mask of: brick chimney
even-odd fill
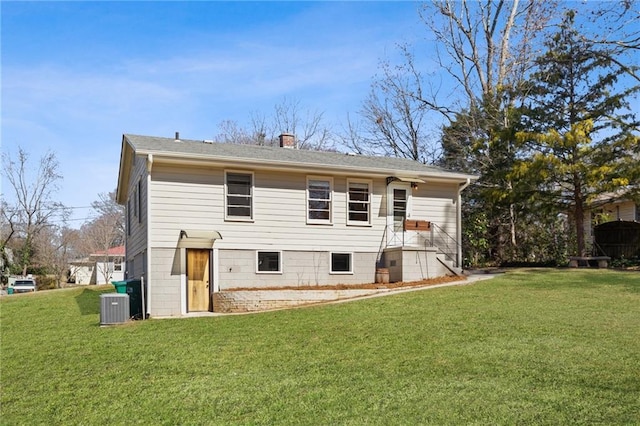
[[[296,143],[294,134],[284,133],[279,136],[279,139],[280,147],[294,149],[296,148]]]

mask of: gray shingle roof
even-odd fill
[[[373,172],[388,173],[393,176],[403,172],[413,175],[438,177],[456,179],[476,178],[475,176],[452,172],[439,167],[423,164],[412,160],[401,158],[364,156],[331,152],[302,150],[286,148],[209,142],[182,139],[178,142],[173,138],[166,138],[125,134],[124,138],[131,146],[136,153],[169,156],[191,157],[200,159],[223,160],[240,160],[286,167],[292,165],[332,169],[340,168]]]

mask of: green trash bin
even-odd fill
[[[117,293],[125,294],[129,294],[129,318],[138,319],[144,319],[144,298],[142,282],[140,279],[129,279],[131,280],[117,281],[110,282],[115,286]]]
[[[116,292],[116,293],[125,294],[127,293],[127,281],[113,281],[110,283],[115,286]]]
[[[8,287],[7,290],[7,294],[14,294],[14,290],[13,287]]]
[[[130,304],[130,318],[137,319],[143,319],[143,292],[142,283],[140,279],[132,279],[126,281],[126,292],[129,296]]]

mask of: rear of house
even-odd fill
[[[147,312],[154,316],[176,316],[212,309],[212,295],[221,291],[240,288],[255,288],[372,283],[376,278],[376,271],[387,270],[391,281],[410,281],[452,274],[458,271],[461,262],[460,193],[476,177],[451,172],[405,159],[357,156],[337,153],[295,150],[292,135],[281,135],[281,147],[270,147],[222,144],[172,138],[123,135],[117,201],[127,206],[126,279],[143,279],[148,289]]]

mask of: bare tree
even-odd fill
[[[290,133],[296,136],[296,142],[299,149],[326,150],[332,148],[330,141],[331,133],[328,128],[324,125],[322,112],[314,111],[307,109],[303,109],[299,100],[292,100],[285,97],[280,104],[275,105],[273,119],[273,128],[274,133],[271,138],[276,139],[280,133]]]
[[[337,133],[337,137],[340,141],[342,145],[350,149],[352,153],[360,155],[375,155],[375,150],[371,148],[368,140],[365,134],[366,130],[363,128],[364,122],[361,120],[352,120],[349,114],[346,115],[346,125],[343,125],[342,131]]]
[[[115,190],[108,193],[102,193],[98,194],[99,200],[95,201],[91,203],[93,209],[98,214],[99,218],[105,218],[107,223],[111,225],[113,229],[113,234],[112,245],[120,245],[124,244],[125,228],[125,206],[121,205],[116,202],[116,192]]]
[[[251,113],[250,124],[248,128],[243,127],[233,120],[224,120],[219,125],[219,132],[217,139],[222,142],[229,143],[275,146],[278,144],[278,136],[282,133],[290,133],[296,136],[296,141],[298,149],[323,150],[333,150],[332,132],[324,123],[323,113],[303,108],[300,101],[284,98],[281,102],[275,105],[271,116],[260,112]]]
[[[380,62],[381,75],[374,80],[369,98],[365,101],[362,115],[366,122],[367,137],[362,142],[367,148],[358,147],[357,151],[366,150],[387,155],[399,156],[432,163],[440,153],[433,131],[425,128],[443,120],[450,123],[460,118],[459,113],[465,110],[487,111],[488,116],[483,120],[489,129],[509,126],[509,115],[505,113],[515,103],[524,79],[533,62],[533,47],[554,6],[554,2],[531,0],[525,2],[496,0],[473,1],[435,0],[423,6],[419,14],[435,43],[435,61],[446,74],[440,81],[433,75],[425,75],[418,64],[416,55],[408,45],[399,45],[402,62],[394,67],[387,61]],[[433,52],[424,52],[426,57],[433,58]],[[457,84],[442,84],[446,80]]]
[[[640,9],[636,0],[619,0],[617,1],[603,2],[593,11],[588,16],[591,23],[596,23],[600,31],[585,36],[585,41],[592,43],[596,46],[605,46],[609,51],[613,50],[613,54],[618,54],[626,51],[634,55],[640,50],[640,28],[638,25],[638,19],[640,19]],[[634,72],[634,78],[638,79],[637,75]],[[622,66],[621,61],[616,64]]]
[[[48,226],[41,231],[35,238],[38,251],[34,257],[34,261],[42,265],[46,265],[49,272],[55,276],[56,288],[61,288],[63,281],[66,282],[65,276],[68,270],[70,262],[76,257],[75,247],[77,247],[79,238],[79,231],[65,226]]]
[[[439,153],[437,140],[434,136],[429,115],[435,110],[422,101],[425,97],[422,93],[423,77],[415,65],[413,55],[407,46],[400,46],[406,62],[394,67],[388,62],[381,62],[380,67],[383,76],[374,80],[370,94],[363,106],[361,113],[365,123],[365,132],[361,147],[350,146],[358,151],[366,151],[371,154],[408,158],[425,163],[434,163]]]
[[[22,275],[26,274],[36,250],[35,239],[51,222],[54,215],[60,215],[63,219],[67,217],[69,212],[62,204],[53,200],[53,196],[58,189],[58,183],[62,178],[59,172],[59,164],[54,153],[48,152],[41,158],[38,166],[35,170],[30,166],[28,153],[20,147],[16,159],[11,158],[8,154],[3,153],[3,173],[13,190],[14,199],[11,203],[5,199],[2,200],[2,215],[8,225],[9,233],[3,237],[3,247],[12,238],[18,238],[22,241],[19,256],[19,260],[22,270]]]
[[[522,2],[515,0],[509,2],[502,0],[486,0],[478,2],[446,0],[434,0],[431,4],[425,5],[420,15],[436,39],[436,58],[439,64],[463,91],[463,96],[453,96],[448,100],[429,98],[422,99],[426,104],[437,106],[440,111],[443,105],[452,101],[459,102],[458,107],[450,110],[486,108],[488,102],[494,103],[497,111],[503,110],[500,104],[513,105],[514,97],[520,97],[520,93],[515,89],[519,88],[528,71],[532,66],[539,40],[556,7],[556,1],[529,0]]]
[[[238,144],[254,144],[254,139],[250,133],[239,125],[235,120],[223,120],[218,126],[219,133],[216,138],[219,142]]]
[[[82,250],[84,254],[88,256],[93,255],[98,262],[98,271],[103,277],[105,282],[109,282],[113,275],[113,271],[110,267],[113,257],[110,253],[110,249],[124,244],[125,232],[125,212],[124,207],[116,203],[115,198],[116,192],[113,191],[107,194],[103,193],[99,194],[99,200],[92,203],[92,206],[98,215],[95,219],[82,226],[80,231],[82,236]]]

